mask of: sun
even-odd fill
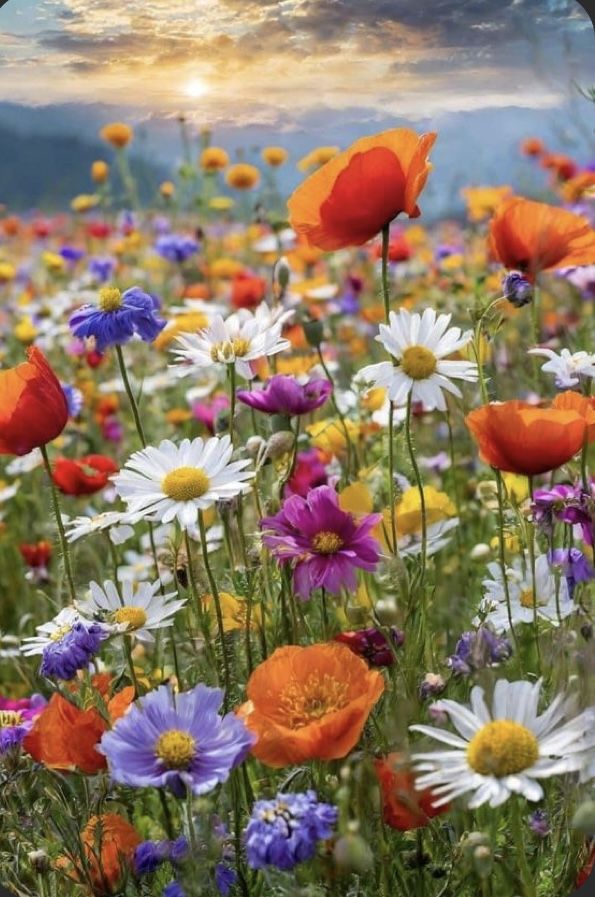
[[[188,97],[193,99],[197,99],[203,96],[207,93],[208,89],[207,85],[203,79],[198,77],[194,77],[185,83],[182,89],[183,94]]]

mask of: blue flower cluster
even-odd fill
[[[505,638],[497,635],[487,627],[480,627],[475,631],[464,632],[459,639],[455,648],[455,652],[447,661],[449,667],[458,675],[469,675],[474,671],[483,669],[504,662],[512,656],[512,644]]]
[[[278,793],[274,800],[256,802],[244,834],[249,866],[255,869],[270,865],[282,870],[288,870],[314,856],[318,841],[330,838],[338,817],[338,811],[335,806],[319,802],[315,792],[310,790],[304,793],[294,794]]]
[[[177,864],[183,861],[187,855],[189,845],[185,836],[181,836],[173,841],[164,840],[160,841],[145,841],[138,845],[135,852],[133,864],[135,872],[138,876],[151,873],[157,870],[161,864],[167,861]]]
[[[166,321],[156,315],[160,302],[153,296],[146,293],[137,287],[132,287],[122,294],[117,288],[105,287],[99,291],[99,305],[84,305],[71,316],[69,323],[74,336],[82,339],[91,337],[95,338],[97,351],[102,352],[111,346],[124,344],[136,334],[145,342],[152,342],[165,326]]]
[[[106,629],[98,624],[78,621],[60,638],[46,645],[43,650],[39,675],[66,680],[72,679],[78,671],[87,668],[91,660],[99,649],[102,641],[107,635]]]
[[[186,235],[173,233],[171,234],[164,234],[157,239],[154,245],[157,253],[166,260],[176,263],[182,263],[199,250],[199,245],[196,240]]]

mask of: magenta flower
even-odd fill
[[[380,551],[378,542],[370,535],[370,531],[380,518],[379,514],[367,515],[356,521],[353,516],[339,508],[337,493],[330,486],[321,486],[311,490],[305,498],[295,495],[285,500],[277,515],[260,520],[264,532],[263,541],[282,565],[291,564],[293,568],[293,585],[298,596],[305,600],[317,589],[324,588],[335,595],[343,587],[352,590],[356,588],[356,568],[372,571],[376,568]]]
[[[246,390],[238,390],[237,397],[240,401],[259,411],[269,414],[280,414],[288,416],[301,415],[311,412],[320,407],[326,402],[332,391],[332,384],[327,379],[318,379],[310,381],[302,385],[294,377],[283,375],[276,375],[271,378],[263,389],[250,391]]]
[[[197,402],[192,405],[192,412],[195,418],[204,425],[209,432],[213,435],[215,434],[215,427],[218,416],[229,409],[230,405],[229,398],[223,394],[217,394],[211,400],[204,402]]]

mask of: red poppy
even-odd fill
[[[266,282],[263,278],[247,273],[240,273],[235,276],[232,281],[231,292],[231,303],[234,309],[253,309],[259,305],[265,296],[266,288]]]
[[[0,372],[0,454],[25,455],[35,448],[46,444],[56,438],[65,427],[68,419],[67,402],[60,383],[42,352],[34,346],[27,350],[28,361]]]
[[[349,149],[337,155],[307,178],[294,192],[288,202],[291,227],[312,245],[325,250],[365,244],[402,212],[411,218],[420,216],[417,200],[425,185],[431,166],[427,157],[438,135],[431,133],[420,135],[408,128],[399,128],[357,140]]]
[[[24,543],[19,546],[19,550],[26,564],[32,568],[46,568],[50,560],[52,553],[52,547],[50,543],[44,540],[32,544]]]
[[[108,483],[110,475],[116,473],[119,469],[118,465],[109,457],[98,454],[91,454],[78,459],[58,458],[53,465],[52,477],[55,484],[63,494],[78,496],[94,494],[104,488]]]
[[[432,818],[446,812],[450,809],[448,805],[434,807],[433,803],[436,798],[431,790],[418,791],[415,787],[415,776],[404,757],[397,753],[391,753],[385,757],[377,759],[374,764],[376,773],[381,789],[383,804],[383,817],[386,824],[400,831],[408,831],[426,826]]]
[[[532,281],[540,271],[592,264],[595,258],[595,233],[586,219],[564,209],[518,197],[514,197],[498,205],[490,226],[490,248],[494,257],[508,269],[521,271]]]
[[[97,239],[104,239],[111,235],[111,228],[106,222],[96,220],[88,223],[86,227],[87,233],[90,237]]]
[[[390,239],[388,249],[388,260],[394,263],[406,261],[411,257],[412,252],[411,247],[404,234],[394,234]],[[374,246],[374,256],[379,259],[382,254],[382,245],[379,243]]]
[[[551,171],[558,180],[562,181],[566,181],[573,177],[577,172],[577,164],[569,157],[562,154],[547,154],[542,156],[540,163],[541,167]]]
[[[523,141],[521,145],[521,152],[525,155],[532,157],[540,156],[545,151],[545,145],[541,139],[533,137],[534,138],[528,138]]]

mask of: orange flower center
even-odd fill
[[[196,754],[196,741],[190,734],[182,730],[174,729],[170,729],[159,736],[155,745],[155,754],[164,764],[168,769],[186,769]]]
[[[303,682],[291,682],[280,696],[280,708],[290,728],[297,729],[303,727],[345,707],[348,702],[348,688],[347,683],[339,680],[328,674],[322,675],[313,673]]]
[[[518,773],[532,766],[539,758],[539,748],[537,739],[533,732],[522,724],[508,720],[498,720],[485,724],[474,736],[467,747],[467,759],[471,768],[482,775],[502,777]]]
[[[182,466],[171,470],[164,478],[161,485],[164,493],[173,500],[181,502],[194,500],[206,493],[210,486],[210,479],[204,470],[200,467]]]
[[[0,729],[8,727],[18,726],[22,721],[22,715],[20,711],[6,710],[0,710]]]
[[[315,552],[322,554],[332,554],[337,552],[344,544],[343,540],[337,533],[330,531],[321,531],[312,537],[312,546]]]
[[[122,304],[122,297],[119,289],[110,287],[105,287],[100,290],[99,295],[99,308],[104,312],[112,312],[118,310]]]
[[[425,346],[418,345],[414,345],[405,349],[402,355],[401,363],[402,369],[406,375],[410,377],[414,380],[421,380],[429,378],[436,371],[437,359],[434,353]]]

